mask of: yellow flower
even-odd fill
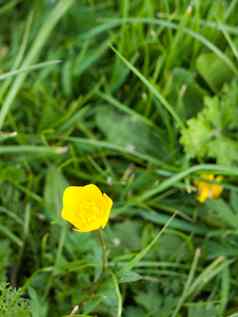
[[[96,230],[100,228],[104,228],[108,221],[113,203],[110,197],[100,191],[100,190],[97,186],[93,184],[82,186],[70,186],[65,189],[63,196],[63,201],[62,218],[74,225],[76,229],[81,232],[88,232]]]
[[[212,174],[203,174],[202,176],[201,174],[201,179],[197,181],[195,181],[195,187],[196,185],[198,191],[197,200],[202,203],[203,203],[208,199],[215,199],[219,198],[223,190],[223,186],[219,184],[223,178],[222,176],[218,176],[216,177]]]

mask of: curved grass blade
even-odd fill
[[[200,164],[202,165],[197,165],[192,167],[173,176],[164,181],[159,185],[155,188],[147,191],[140,197],[140,201],[144,201],[161,192],[171,187],[177,182],[183,179],[189,175],[198,172],[206,171],[210,171],[217,172],[224,175],[238,176],[238,168],[234,167],[230,167],[213,164]]]
[[[77,137],[67,137],[66,140],[71,141],[77,144],[87,145],[91,147],[95,147],[103,149],[106,149],[119,152],[126,155],[130,155],[135,158],[155,165],[158,166],[163,167],[166,169],[173,170],[171,166],[168,165],[162,161],[149,155],[142,153],[141,153],[134,149],[132,149],[128,147],[124,147],[107,142],[103,141],[96,140]]]
[[[143,75],[140,71],[136,68],[113,47],[111,47],[112,49],[116,54],[126,65],[145,85],[149,90],[159,101],[164,107],[171,115],[180,128],[184,128],[184,124],[182,120],[175,111],[172,107],[167,101],[159,92]]]
[[[44,62],[29,66],[29,67],[17,69],[18,70],[13,70],[6,73],[0,75],[0,81],[4,80],[11,77],[27,72],[40,69],[45,67],[57,64],[61,62],[60,60],[53,60],[55,61],[50,61]]]

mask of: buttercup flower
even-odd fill
[[[215,199],[219,198],[223,190],[223,188],[221,184],[220,183],[223,178],[220,176],[215,177],[213,174],[203,174],[202,176],[201,174],[201,179],[197,181],[195,181],[195,187],[196,185],[198,191],[197,200],[202,203],[203,203],[208,199]]]
[[[93,184],[82,186],[70,186],[65,189],[63,196],[63,207],[61,215],[63,219],[75,226],[76,230],[83,232],[88,232],[96,230],[102,228],[104,228],[108,221],[113,203],[110,197],[100,191],[100,190],[97,186]]]

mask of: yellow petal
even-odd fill
[[[90,201],[94,201],[99,203],[102,197],[102,193],[101,192],[96,185],[90,184],[89,185],[83,186],[70,186],[65,189],[63,196],[63,209],[69,211],[67,212],[79,210],[83,202]]]
[[[103,229],[106,225],[108,221],[110,214],[112,206],[113,203],[111,199],[108,195],[104,193],[102,199],[102,217],[101,224]]]
[[[221,185],[217,184],[213,184],[211,190],[211,198],[215,199],[219,198],[223,190],[223,187]]]
[[[87,232],[95,230],[105,226],[108,220],[110,213],[112,202],[110,198],[105,194],[103,194],[97,186],[93,184],[82,186],[70,186],[65,189],[63,197],[63,202],[62,217],[73,225],[74,225],[76,229],[82,232]]]
[[[209,195],[209,188],[208,184],[204,182],[200,182],[199,186],[198,187],[198,194],[197,198],[199,202],[203,203],[208,199]]]
[[[81,187],[83,190],[84,199],[88,200],[92,200],[93,199],[98,201],[100,200],[102,196],[102,192],[100,190],[96,185],[92,184],[89,184]]]

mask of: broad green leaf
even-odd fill
[[[157,134],[155,134],[152,128],[145,124],[140,120],[138,118],[127,115],[115,110],[108,106],[102,106],[97,108],[96,115],[96,121],[97,125],[106,137],[107,141],[111,143],[125,148],[129,150],[152,155],[156,157],[162,156],[161,154],[167,155],[166,153],[164,140]]]
[[[212,303],[200,302],[199,303],[195,303],[188,306],[188,317],[220,317],[218,314],[216,306]]]
[[[228,66],[219,58],[213,53],[202,53],[197,59],[197,68],[199,73],[207,83],[213,91],[217,92],[222,86],[225,82],[230,82],[233,77],[234,74]]]
[[[33,288],[29,288],[29,293],[31,301],[31,305],[32,313],[33,317],[47,317],[48,307],[48,305],[46,301],[41,298]]]

